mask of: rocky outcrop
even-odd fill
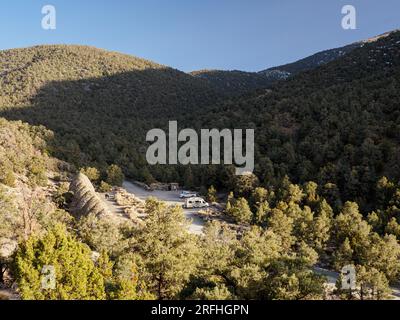
[[[11,257],[13,253],[14,253],[18,246],[18,242],[16,240],[1,238],[0,236],[0,258],[7,258]]]
[[[102,217],[109,216],[109,213],[105,205],[101,199],[96,192],[92,184],[87,176],[81,173],[79,173],[73,180],[70,185],[70,192],[74,195],[71,203],[70,210],[72,214],[79,218],[87,216],[91,213],[97,217]]]

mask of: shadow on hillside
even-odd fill
[[[129,168],[133,159],[139,165],[145,155],[143,148],[147,131],[156,127],[167,128],[169,120],[177,120],[183,123],[183,119],[195,120],[197,111],[214,104],[219,99],[216,93],[205,81],[172,69],[148,69],[141,71],[128,72],[100,78],[91,78],[74,81],[51,81],[41,88],[26,107],[20,108],[10,108],[6,110],[0,111],[0,116],[10,120],[21,120],[32,125],[42,125],[54,132],[56,137],[52,144],[55,155],[66,161],[74,163],[92,162],[103,163],[122,163]]]

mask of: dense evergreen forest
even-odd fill
[[[353,291],[342,289],[339,280],[333,297],[347,299],[387,299],[400,274],[400,32],[393,32],[378,39],[360,44],[326,64],[314,67],[267,86],[239,96],[222,90],[223,85],[141,59],[88,47],[72,46],[44,46],[0,52],[0,260],[0,285],[16,284],[23,299],[328,299],[323,276],[313,272],[315,265],[338,271],[345,265],[353,264],[357,271],[359,287]],[[143,209],[147,219],[118,224],[103,220],[95,215],[77,216],[69,212],[73,195],[68,185],[77,172],[87,175],[98,190],[107,191],[126,177],[150,183],[156,181],[178,182],[186,187],[199,189],[211,202],[223,202],[223,214],[240,228],[234,229],[218,221],[207,223],[202,236],[188,234],[182,209],[169,207],[155,199],[147,200]],[[256,140],[256,167],[253,175],[235,176],[233,166],[149,166],[145,160],[147,131],[155,127],[166,128],[169,120],[177,120],[181,128],[254,128]],[[40,289],[41,266],[51,263],[58,271],[57,290]]]
[[[262,184],[274,185],[286,175],[296,182],[316,181],[321,186],[333,183],[338,190],[342,201],[355,200],[364,208],[371,209],[375,202],[374,187],[379,179],[385,176],[396,181],[400,180],[399,160],[400,120],[398,107],[400,103],[400,33],[396,32],[373,43],[369,43],[336,61],[315,70],[303,73],[251,98],[237,99],[214,108],[200,117],[211,127],[246,127],[255,128],[258,151],[256,158],[257,166],[256,173]]]
[[[43,125],[55,133],[51,152],[58,157],[79,167],[94,166],[104,172],[109,164],[117,163],[128,177],[144,181],[176,181],[189,187],[214,185],[228,191],[234,189],[227,178],[233,172],[227,168],[170,167],[148,166],[145,159],[146,146],[145,137],[148,130],[157,127],[166,128],[169,120],[178,120],[180,127],[203,128],[254,128],[257,142],[256,173],[262,185],[273,186],[287,176],[295,182],[315,181],[320,185],[335,184],[341,201],[354,200],[365,210],[374,209],[373,188],[382,176],[399,180],[399,117],[397,107],[399,100],[399,32],[394,32],[373,42],[368,42],[322,67],[305,72],[250,96],[229,98],[205,80],[140,59],[86,47],[55,46],[6,51],[1,53],[2,66],[0,107],[2,116],[9,119],[25,121],[35,125]]]

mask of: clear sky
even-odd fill
[[[0,5],[0,49],[32,46],[38,44],[84,44],[138,56],[185,71],[201,69],[234,69],[256,71],[296,60],[321,50],[340,46],[394,29],[400,28],[400,0],[394,0],[139,0],[1,0]],[[341,26],[341,8],[347,4],[355,5],[357,12],[357,30],[344,30]],[[57,10],[57,30],[45,30],[41,29],[42,7],[47,4],[54,5]]]

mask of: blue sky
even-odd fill
[[[394,29],[400,28],[400,0],[210,0],[19,0],[2,0],[0,4],[0,49],[32,46],[38,44],[84,44],[143,57],[185,71],[204,69],[234,69],[256,71],[296,60],[321,50],[340,46]],[[357,10],[357,30],[343,30],[341,26],[341,8],[348,3],[354,5]],[[48,4],[54,5],[57,10],[57,29],[50,31],[41,29],[42,7]]]

